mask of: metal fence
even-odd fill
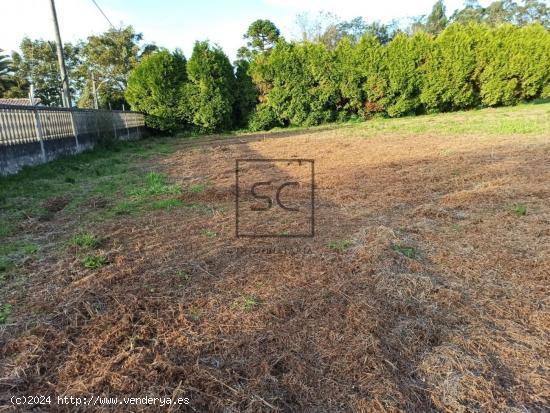
[[[131,132],[136,131],[138,135],[141,127],[145,126],[143,114],[135,112],[80,109],[52,108],[48,107],[0,105],[0,146],[15,145],[36,142],[42,142],[64,138],[75,137],[77,146],[79,136],[86,137],[94,136],[98,138],[108,135],[123,139],[130,136]]]

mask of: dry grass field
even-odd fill
[[[87,154],[35,168],[1,181],[2,229],[0,403],[9,405],[9,396],[33,394],[190,397],[188,411],[251,412],[269,411],[302,412],[542,412],[548,408],[550,393],[549,359],[550,191],[550,103],[513,108],[438,115],[265,134],[194,139],[157,138],[96,155]],[[315,236],[311,238],[235,238],[235,162],[237,158],[306,158],[315,160]],[[40,411],[115,411],[110,407],[42,406]],[[292,180],[305,179],[298,168],[273,171]],[[131,411],[153,411],[152,407],[134,406]],[[265,224],[265,216],[258,214],[258,228]]]

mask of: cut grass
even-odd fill
[[[0,274],[7,271],[13,267],[13,261],[5,257],[0,257]]]
[[[447,135],[487,135],[492,136],[515,135],[528,135],[543,134],[550,130],[550,117],[548,113],[550,104],[546,103],[541,105],[529,104],[519,105],[514,107],[490,108],[475,110],[398,118],[392,119],[378,118],[356,124],[345,132],[356,135],[358,130],[365,136],[374,136],[386,133],[408,135],[430,134],[437,133]]]
[[[237,411],[257,411],[264,408],[257,395],[280,411],[379,411],[476,411],[499,411],[508,405],[537,411],[545,388],[539,374],[532,375],[547,347],[543,309],[546,297],[540,286],[548,253],[541,245],[540,220],[516,218],[511,211],[513,203],[529,200],[529,213],[548,213],[544,197],[547,137],[481,137],[428,134],[405,139],[392,131],[382,138],[365,139],[359,124],[353,139],[341,138],[353,127],[330,131],[318,138],[311,135],[259,141],[235,148],[235,156],[280,156],[300,151],[319,160],[319,187],[333,190],[319,191],[321,228],[308,254],[232,254],[244,241],[233,238],[231,214],[208,216],[185,206],[175,214],[151,212],[153,204],[176,195],[128,195],[132,189],[147,187],[145,168],[151,168],[151,162],[125,166],[118,178],[100,173],[89,180],[77,176],[75,189],[87,184],[93,190],[99,180],[109,205],[131,200],[137,212],[151,215],[117,218],[108,207],[99,212],[116,221],[105,227],[122,258],[114,270],[93,272],[89,287],[67,281],[72,271],[62,267],[56,251],[21,268],[28,282],[22,288],[6,273],[8,299],[17,311],[8,319],[18,327],[5,329],[6,357],[25,380],[14,382],[10,392],[18,395],[84,386],[82,392],[146,392],[152,389],[178,389],[182,371],[192,371],[184,384],[198,411],[219,411],[229,406]],[[216,188],[229,188],[233,181],[230,158],[208,163],[220,146],[204,147],[193,154],[187,148],[158,164],[170,165],[170,173],[199,181],[214,175]],[[78,226],[81,218],[92,229],[86,209],[69,216],[68,206],[56,214],[54,235]],[[52,223],[35,225],[32,219],[20,226],[20,237],[51,240]],[[354,240],[353,254],[338,254],[325,246],[327,240]],[[420,261],[412,261],[391,248],[397,242],[421,250]],[[211,208],[232,208],[231,202],[214,194],[194,198],[212,200]],[[414,235],[414,240],[395,241],[400,228]],[[503,212],[522,225],[500,225]],[[200,231],[209,227],[220,233],[211,241]],[[459,235],[448,230],[453,221],[465,227]],[[510,393],[510,377],[524,391]],[[98,317],[90,316],[97,308],[109,308]],[[293,240],[264,240],[267,246]],[[162,362],[160,375],[157,363],[144,363],[144,358]],[[415,208],[437,202],[441,208]],[[356,380],[371,371],[373,380]],[[37,308],[45,308],[43,316],[35,317]],[[82,203],[91,192],[78,194]],[[2,203],[18,204],[8,196]],[[489,118],[500,111],[484,111]],[[458,180],[452,170],[463,171]]]
[[[188,283],[191,279],[191,274],[183,270],[179,270],[176,272],[176,276],[185,284]]]
[[[71,200],[60,214],[71,214],[77,211],[88,221],[101,220],[117,215],[95,211],[88,211],[84,208],[91,198],[99,196],[115,204],[128,198],[123,195],[133,191],[144,194],[155,193],[178,192],[174,187],[165,183],[165,178],[159,174],[153,173],[143,178],[141,171],[134,166],[137,160],[173,152],[177,140],[165,138],[148,138],[148,141],[124,142],[117,142],[109,147],[99,146],[92,150],[73,156],[62,157],[46,164],[25,168],[15,175],[0,178],[0,239],[15,235],[19,224],[30,217],[45,221],[51,220],[55,215],[42,208],[43,203],[50,198],[63,197]]]

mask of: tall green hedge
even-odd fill
[[[165,50],[159,50],[144,58],[141,62],[129,75],[128,84],[125,94],[126,99],[130,103],[132,110],[139,111],[146,113],[146,125],[161,130],[175,130],[182,125],[182,118],[180,114],[179,103],[181,98],[182,88],[187,78],[186,71],[186,61],[183,55],[177,52],[173,54]]]
[[[315,43],[288,43],[281,40],[268,55],[261,55],[256,58],[250,68],[253,80],[263,91],[263,102],[258,107],[251,120],[252,129],[260,129],[280,125],[312,125],[333,120],[336,113],[336,102],[338,95],[338,85],[336,81],[335,63],[333,54],[322,45]]]
[[[312,125],[355,117],[368,118],[375,115],[394,117],[415,114],[459,110],[482,106],[510,105],[541,97],[550,97],[550,32],[538,23],[520,27],[507,24],[494,27],[478,23],[463,24],[453,23],[436,36],[423,32],[410,35],[399,33],[387,44],[382,45],[376,37],[368,34],[357,40],[344,36],[331,50],[321,43],[303,42],[288,42],[281,38],[265,52],[253,54],[250,60],[239,60],[234,70],[222,50],[205,42],[198,42],[187,65],[164,51],[145,59],[132,73],[127,97],[134,107],[159,118],[168,117],[166,124],[171,127],[176,123],[194,125],[204,131],[217,131],[247,124],[251,130],[267,129],[277,126]],[[175,111],[174,93],[179,96]]]
[[[233,125],[233,106],[235,102],[235,79],[232,66],[224,52],[217,46],[211,46],[207,41],[196,42],[192,55],[187,64],[187,70],[189,81],[185,88],[185,92],[182,97],[182,109],[192,124],[207,132],[230,129]]]
[[[550,33],[540,25],[532,25],[521,28],[510,25],[503,25],[484,33],[477,63],[477,70],[479,74],[479,92],[482,104],[486,106],[509,105],[539,97],[550,97]]]

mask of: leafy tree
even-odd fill
[[[28,38],[24,38],[20,44],[21,53],[12,52],[13,70],[14,74],[13,79],[15,85],[9,93],[11,97],[28,97],[30,82],[33,82],[35,97],[40,98],[42,103],[46,105],[62,106],[62,102],[61,79],[59,71],[55,43],[43,40],[32,40]],[[67,71],[69,75],[71,94],[74,95],[78,82],[74,72],[75,67],[79,64],[79,49],[68,42],[64,47],[64,52]]]
[[[365,34],[369,34],[375,36],[382,45],[388,44],[391,40],[396,30],[397,23],[395,21],[389,24],[384,24],[378,21],[375,21],[367,24],[362,17],[357,17],[347,21],[343,21],[336,26],[339,33],[339,38],[348,37],[355,43]]]
[[[517,6],[512,0],[505,0],[503,1],[496,1],[490,4],[484,11],[484,22],[488,23],[489,25],[494,26],[502,24],[513,21],[513,17]]]
[[[182,127],[182,121],[179,109],[179,102],[181,90],[187,78],[186,69],[186,59],[178,49],[173,54],[163,48],[149,54],[130,72],[125,97],[131,106],[132,110],[141,111],[147,114],[146,121],[149,126],[162,130],[168,130],[172,131]]]
[[[187,70],[189,82],[184,86],[184,92],[180,107],[190,123],[197,126],[202,130],[210,132],[230,129],[233,125],[232,113],[233,114],[235,79],[232,67],[227,57],[219,46],[211,46],[208,41],[195,42],[192,55],[187,64]]]
[[[467,0],[463,9],[454,11],[450,21],[466,24],[473,22],[478,23],[482,22],[494,26],[510,23],[520,26],[524,26],[533,23],[540,23],[548,29],[550,29],[550,8],[545,1],[531,0],[527,0],[517,3],[512,0],[495,1],[485,8],[481,7],[477,0]]]
[[[309,13],[302,13],[297,15],[296,22],[302,41],[316,42],[324,45],[330,49],[334,49],[341,38],[342,34],[339,29],[339,20],[337,16],[332,13],[324,11],[320,11],[316,16],[312,18]]]
[[[83,97],[79,102],[79,107],[93,107],[92,84],[92,75],[95,79],[97,93],[99,98],[100,107],[106,108],[121,109],[125,102],[124,95],[128,80],[129,73],[139,62],[140,51],[141,33],[136,33],[131,25],[121,29],[111,29],[101,35],[88,37],[87,42],[83,44],[81,51],[83,62],[79,69],[79,74],[85,81],[83,88]]]
[[[485,16],[485,9],[479,5],[478,0],[467,0],[464,4],[464,8],[455,10],[449,21],[463,24],[474,23],[480,23],[484,20]]]
[[[14,83],[13,79],[12,68],[12,62],[8,55],[1,54],[4,50],[0,49],[0,97],[6,94],[8,90],[12,88]]]
[[[337,29],[340,34],[341,38],[345,37],[349,37],[354,43],[358,41],[367,31],[369,26],[362,17],[356,17],[348,21],[344,21],[337,24]],[[373,24],[378,24],[378,22],[374,22]]]
[[[446,9],[443,0],[438,0],[434,5],[430,14],[427,19],[425,27],[426,31],[429,33],[436,35],[443,31],[448,24],[448,20],[446,16]]]
[[[549,30],[550,30],[550,7],[547,2],[535,0],[524,0],[522,5],[516,5],[514,19],[519,26],[523,26],[534,23],[539,23]]]
[[[242,127],[247,125],[251,114],[253,112],[258,100],[258,90],[255,85],[250,74],[250,62],[256,57],[260,55],[267,55],[275,45],[281,38],[279,29],[269,20],[255,20],[249,27],[243,38],[248,39],[247,46],[240,48],[237,54],[238,59],[234,62],[236,83],[235,84],[235,104],[233,117],[236,125]]]
[[[233,117],[236,126],[242,127],[246,127],[250,117],[257,103],[258,97],[258,91],[249,73],[250,67],[250,61],[242,59],[237,61],[234,63],[235,69],[235,104]]]
[[[244,37],[247,41],[247,45],[253,52],[264,53],[274,47],[277,41],[280,37],[280,31],[271,20],[262,20],[260,19],[253,22],[249,27]]]

